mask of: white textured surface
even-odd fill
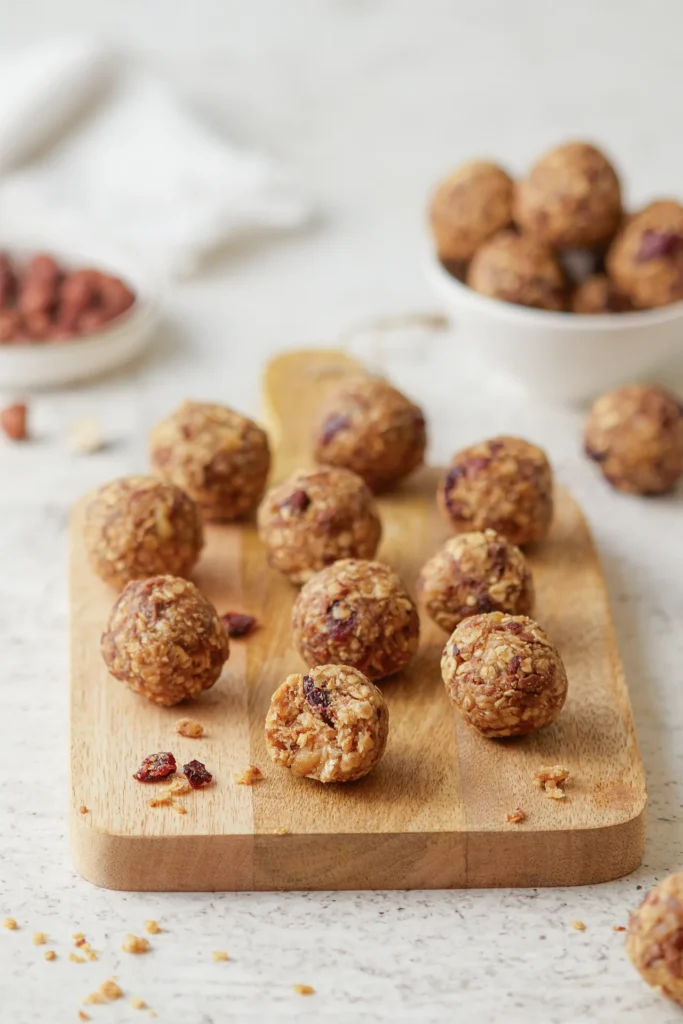
[[[497,429],[519,432],[547,445],[562,481],[572,488],[590,515],[604,560],[650,786],[648,841],[643,869],[624,881],[576,890],[352,894],[133,895],[97,891],[74,875],[67,850],[67,617],[65,591],[65,531],[68,506],[83,490],[114,475],[144,468],[145,428],[185,393],[255,409],[259,360],[278,347],[330,341],[367,316],[428,307],[433,303],[418,273],[421,209],[427,185],[449,164],[478,151],[506,155],[515,168],[562,134],[593,134],[621,156],[636,198],[682,188],[683,138],[679,131],[681,5],[674,3],[548,2],[438,3],[330,3],[128,2],[94,5],[83,0],[26,0],[4,5],[0,18],[2,45],[29,41],[37,32],[97,28],[148,50],[190,98],[243,141],[280,157],[318,197],[325,216],[306,234],[233,254],[172,296],[157,352],[137,372],[31,403],[36,440],[22,448],[1,444],[0,533],[0,917],[12,912],[23,928],[17,934],[0,930],[0,1021],[4,1024],[75,1022],[78,1000],[114,971],[127,994],[144,997],[169,1024],[251,1020],[416,1021],[672,1024],[681,1018],[676,1009],[648,991],[625,959],[622,935],[612,931],[651,883],[682,865],[683,647],[682,497],[649,502],[611,495],[577,453],[580,415],[488,393],[484,383],[462,381],[455,361],[447,374],[429,374],[421,361],[400,360],[399,379],[421,397],[429,395],[437,455]],[[62,437],[72,419],[100,416],[112,441],[108,449],[85,459],[69,454]],[[152,916],[166,929],[145,958],[119,953],[122,936]],[[80,928],[103,954],[97,963],[68,963],[69,935]],[[93,1021],[125,1022],[144,1018],[123,1003],[89,1008]],[[47,930],[60,959],[50,964],[29,941],[32,929]],[[311,983],[318,993],[307,1001],[291,993],[292,982]],[[227,949],[235,962],[212,963],[212,949]],[[586,921],[584,934],[570,929],[574,918]]]

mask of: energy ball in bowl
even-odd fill
[[[103,658],[111,674],[151,702],[165,706],[172,706],[187,698],[194,698],[217,681],[229,653],[229,639],[214,607],[190,581],[170,576],[155,576],[128,584],[113,607],[101,644]]]
[[[303,588],[294,605],[292,619],[294,642],[303,659],[310,665],[341,664],[354,667],[373,680],[388,676],[405,667],[417,650],[419,639],[419,620],[416,608],[397,573],[380,562],[349,559],[338,562],[314,576]]]
[[[488,529],[481,532],[464,533],[449,540],[422,568],[418,581],[419,594],[426,611],[438,626],[450,633],[464,619],[472,615],[496,610],[515,615],[527,615],[533,610],[534,592],[531,572],[521,551],[493,530]]]
[[[312,669],[306,674],[291,674],[273,695],[265,724],[267,750],[274,762],[289,769],[296,775],[311,778],[324,783],[354,781],[363,777],[379,762],[385,750],[389,725],[388,708],[381,690],[356,669],[345,665],[324,665]]]
[[[351,471],[339,468],[322,468],[316,471],[299,471],[289,480],[272,489],[266,496],[258,511],[259,534],[267,549],[269,564],[284,574],[295,584],[303,584],[317,572],[341,559],[356,558],[366,559],[374,557],[381,535],[381,524],[372,494],[362,479]]]
[[[475,161],[466,164],[449,175],[438,187],[432,199],[430,209],[430,222],[439,257],[444,264],[456,264],[470,259],[481,244],[512,221],[512,205],[514,185],[510,177],[501,167],[489,162]]]
[[[203,527],[197,506],[181,489],[152,477],[129,476],[105,484],[96,491],[88,503],[85,514],[84,541],[91,567],[106,582],[121,590],[129,581],[159,574],[186,576],[196,563],[203,546]]]
[[[632,311],[634,307],[627,295],[621,291],[615,283],[604,274],[595,274],[588,277],[578,285],[572,296],[571,305],[572,312],[580,314],[597,315]]]
[[[629,296],[635,306],[642,308],[660,307],[683,299],[683,207],[678,202],[665,200],[653,203],[627,221],[615,239],[606,257],[607,270],[620,289]]]
[[[152,429],[149,443],[151,466],[156,475],[179,486],[194,499],[206,521],[231,521],[244,516],[256,506],[263,495],[270,466],[270,454],[267,434],[252,421],[226,407],[215,404],[185,401],[176,412]]]
[[[514,218],[523,231],[556,248],[593,247],[610,241],[619,227],[622,214],[621,191],[617,174],[607,158],[594,146],[580,142],[572,142],[556,148],[544,155],[534,166],[526,179],[519,181],[515,189]]]
[[[494,612],[467,618],[458,625],[447,642],[441,662],[442,675],[449,697],[468,723],[486,737],[494,738],[527,734],[550,724],[557,718],[564,704],[567,692],[567,676],[558,651],[538,624],[532,618]]]
[[[660,494],[672,490],[683,473],[683,409],[676,396],[659,387],[651,385],[631,385],[607,393],[596,400],[589,413],[585,426],[584,445],[586,454],[599,465],[606,479],[618,490],[630,493],[647,494]]]
[[[626,952],[633,964],[647,983],[663,995],[683,1006],[683,873],[677,873],[670,876],[650,890],[638,909],[631,913],[626,941]]]
[[[534,238],[510,231],[502,231],[480,247],[470,263],[466,280],[469,287],[486,296],[508,302],[536,308],[554,311],[565,310],[567,305],[568,287],[564,272],[557,258],[548,246]]]
[[[344,383],[331,397],[325,407],[315,435],[314,446],[315,459],[320,464],[347,468],[359,475],[374,492],[386,489],[397,483],[422,464],[426,445],[426,424],[421,410],[400,392],[380,378],[358,377]]]
[[[551,467],[545,454],[541,449],[519,438],[501,436],[485,441],[458,452],[454,457],[438,492],[438,502],[453,531],[459,533],[493,529],[513,544],[523,545],[544,539],[548,535],[553,513],[553,480]]]

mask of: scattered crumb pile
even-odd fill
[[[512,813],[506,815],[506,819],[507,823],[514,824],[519,824],[525,821],[527,817],[526,812],[518,806]]]
[[[568,779],[570,774],[568,769],[560,765],[542,767],[532,774],[532,779],[537,786],[544,788],[546,795],[553,799],[561,799],[565,798],[566,794],[563,787]]]

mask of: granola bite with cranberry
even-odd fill
[[[426,445],[426,428],[424,416],[420,409],[401,393],[382,379],[362,376],[344,383],[331,397],[324,410],[314,438],[314,453],[317,464],[346,468],[358,474],[374,492],[384,490],[397,483],[422,464]]]
[[[303,588],[294,604],[292,622],[295,645],[305,662],[310,665],[340,664],[356,668],[373,680],[388,676],[405,667],[417,650],[419,639],[419,621],[416,608],[397,573],[380,562],[348,559],[339,561],[314,576]]]
[[[541,449],[519,438],[500,436],[464,449],[455,455],[438,492],[439,505],[455,533],[493,529],[514,544],[523,545],[544,539],[548,535],[553,513],[553,480],[551,467],[545,454]]]
[[[474,161],[461,166],[440,183],[432,199],[430,207],[430,224],[440,260],[446,265],[469,260],[479,246],[498,231],[508,226],[512,220],[513,181],[503,169],[495,164],[483,161]]]
[[[375,767],[384,753],[388,734],[389,720],[388,708],[381,690],[356,669],[345,665],[327,664],[310,669],[308,674],[291,674],[273,694],[265,725],[266,743],[269,755],[276,764],[288,768],[295,774],[325,783],[354,781],[363,777]]]
[[[683,872],[670,876],[650,890],[638,909],[631,913],[626,941],[626,952],[633,964],[647,983],[661,994],[683,1006],[683,908]]]
[[[571,306],[572,312],[580,314],[597,315],[611,313],[631,312],[634,307],[626,294],[622,292],[610,278],[603,274],[594,274],[579,283],[572,295]]]
[[[464,619],[475,614],[499,611],[514,615],[529,615],[533,609],[534,595],[532,576],[523,553],[492,529],[479,532],[465,533],[452,538],[423,566],[418,579],[418,589],[422,604],[434,622],[449,633]]]
[[[83,537],[90,565],[104,581],[121,590],[129,581],[160,574],[186,576],[196,563],[203,546],[203,527],[197,506],[180,488],[151,477],[129,476],[105,484],[94,492],[86,508]]]
[[[631,300],[636,307],[643,308],[661,307],[683,299],[683,206],[672,199],[652,203],[639,213],[628,219],[616,237],[606,257],[606,265],[609,274],[616,284]]]
[[[567,692],[567,676],[558,651],[538,624],[525,615],[513,616],[497,612],[468,617],[458,625],[447,642],[441,662],[442,675],[449,697],[467,723],[489,738],[528,734],[550,724],[557,718],[564,704]]]
[[[683,473],[683,408],[675,395],[655,385],[633,385],[617,389],[598,398],[591,408],[585,425],[584,448],[589,458],[597,463],[606,479],[617,489],[624,492],[642,494],[660,494],[672,490]]]
[[[516,186],[514,204],[514,219],[523,231],[556,248],[592,247],[609,242],[619,227],[622,214],[621,192],[619,180],[613,167],[601,151],[592,145],[581,142],[572,142],[560,146],[547,153],[536,162],[526,179],[521,180]]]
[[[156,475],[180,487],[195,500],[205,520],[212,521],[231,521],[245,516],[257,505],[264,492],[270,466],[270,453],[267,435],[254,422],[232,410],[216,404],[186,401],[169,417],[153,428],[150,434],[150,458],[153,471]]]
[[[518,234],[511,230],[506,230],[497,234],[478,249],[469,266],[466,279],[468,286],[483,295],[503,301],[546,310],[563,310],[567,308],[568,284],[562,267],[552,250],[544,243],[532,237]]]
[[[258,511],[259,534],[267,549],[269,564],[284,574],[295,584],[303,584],[317,572],[341,559],[352,558],[373,558],[381,536],[381,524],[372,494],[362,478],[347,469],[324,467],[316,471],[300,471],[268,493]]]
[[[187,698],[193,698],[214,685],[230,652],[228,636],[213,606],[192,582],[171,576],[156,576],[128,584],[113,607],[101,644],[103,658],[111,674],[151,702],[165,706],[172,706]]]

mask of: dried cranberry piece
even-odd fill
[[[194,789],[202,788],[208,785],[212,780],[212,774],[206,768],[204,764],[197,760],[193,760],[183,766],[183,773],[186,777],[190,786]]]
[[[523,628],[523,624],[518,622],[507,622],[503,628],[508,631],[515,633],[519,633]]]
[[[256,628],[256,621],[255,617],[245,614],[236,612],[227,612],[220,616],[220,620],[224,626],[229,637],[232,639],[242,638],[250,634]]]
[[[329,696],[327,692],[315,686],[315,684],[311,676],[307,675],[304,678],[304,694],[309,704],[324,707],[329,706],[330,700]]]
[[[333,413],[324,422],[321,433],[321,438],[323,445],[327,445],[334,437],[337,433],[349,426],[350,422],[349,418],[343,414]]]
[[[286,510],[296,514],[301,514],[305,512],[311,504],[311,499],[307,493],[302,489],[297,489],[282,502],[280,503],[279,510]]]
[[[143,760],[138,770],[133,777],[140,782],[148,782],[163,779],[176,772],[177,766],[175,758],[173,754],[169,752],[159,752],[148,756]]]
[[[677,255],[683,248],[683,237],[674,232],[666,231],[646,230],[643,234],[640,247],[635,257],[635,261],[639,263],[662,257]]]
[[[329,636],[335,640],[342,640],[349,636],[354,630],[356,622],[356,615],[355,611],[351,611],[346,618],[340,618],[334,615],[334,611],[344,603],[341,601],[335,601],[327,608],[327,631]]]

